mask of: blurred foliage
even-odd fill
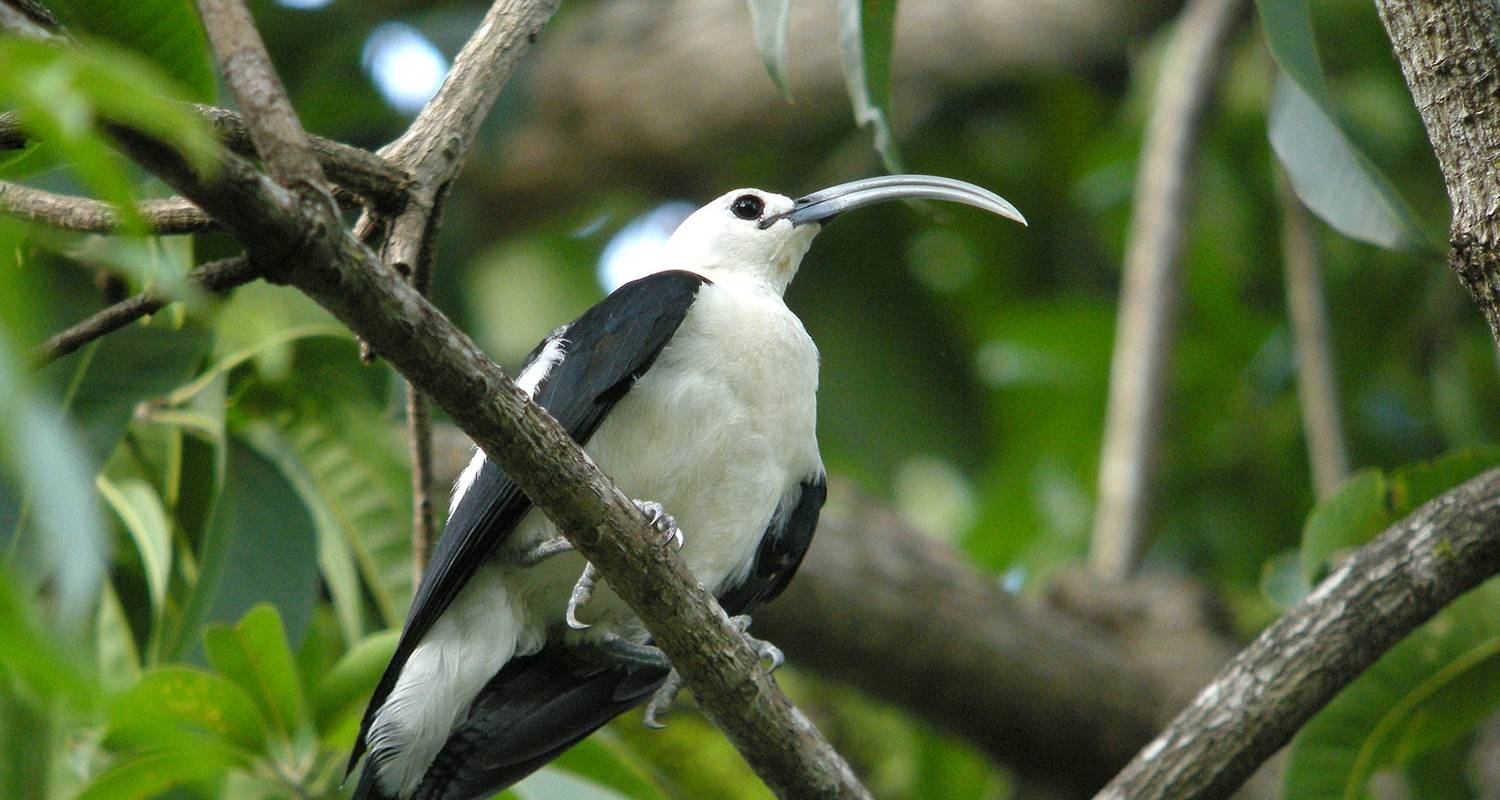
[[[220,301],[193,297],[38,371],[27,355],[49,334],[103,307],[113,284],[181,293],[189,266],[236,252],[225,236],[147,239],[128,213],[124,237],[62,234],[0,218],[0,675],[0,797],[334,797],[362,705],[389,652],[412,591],[400,384],[385,364],[362,365],[354,341],[329,316],[289,289],[253,284]],[[1473,306],[1433,254],[1380,249],[1324,228],[1318,232],[1348,444],[1359,471],[1338,495],[1314,508],[1282,290],[1271,110],[1279,66],[1308,96],[1290,143],[1340,147],[1356,173],[1329,171],[1330,158],[1280,158],[1308,186],[1349,179],[1365,193],[1400,187],[1398,204],[1361,229],[1308,199],[1333,227],[1372,242],[1424,242],[1446,219],[1444,192],[1423,132],[1372,7],[1356,0],[1260,2],[1264,20],[1235,39],[1205,136],[1187,240],[1180,337],[1174,358],[1147,568],[1195,574],[1228,598],[1246,635],[1303,595],[1339,553],[1496,458],[1496,348]],[[898,144],[911,171],[958,176],[1000,190],[1032,220],[1024,232],[970,211],[886,206],[851,216],[821,235],[788,298],[823,350],[820,438],[825,461],[1019,591],[1032,592],[1087,550],[1119,277],[1143,124],[1161,65],[1164,31],[1117,64],[996,76],[913,115]],[[111,150],[100,122],[138,124],[201,157],[208,139],[190,115],[160,97],[211,101],[217,94],[207,47],[186,0],[50,3],[87,43],[76,51],[0,39],[0,108],[14,108],[43,143],[0,155],[0,177],[127,204],[163,189]],[[1311,724],[1294,749],[1288,796],[1358,796],[1374,772],[1396,770],[1419,797],[1466,797],[1475,724],[1497,704],[1492,585],[1423,627]],[[594,270],[606,243],[632,218],[666,201],[644,163],[638,181],[603,184],[546,218],[485,207],[482,172],[462,178],[449,200],[433,290],[437,302],[506,366],[515,366],[538,337],[603,296]],[[306,126],[320,134],[375,148],[405,126],[361,65],[369,33],[385,21],[406,22],[451,59],[484,10],[480,1],[250,4]],[[766,791],[704,719],[684,710],[658,735],[628,714],[506,797],[767,797]],[[1007,798],[1016,792],[1005,771],[968,747],[846,689],[791,671],[784,683],[883,797]],[[745,184],[799,193],[811,174],[879,171],[869,132],[850,126],[793,142],[752,142],[725,157]],[[847,1],[864,25],[844,28],[864,44],[855,107],[889,115],[891,3]],[[531,103],[524,69],[484,133],[479,152],[493,152]],[[782,64],[775,24],[786,3],[758,2],[768,63]],[[724,187],[688,186],[698,201]]]

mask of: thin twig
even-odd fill
[[[41,366],[72,352],[84,345],[164,308],[173,300],[154,287],[108,307],[48,339],[36,349],[35,360]],[[214,294],[222,294],[230,289],[259,277],[259,273],[243,255],[199,265],[188,276],[189,282],[198,288]]]
[[[1143,551],[1165,388],[1167,367],[1173,346],[1180,277],[1179,267],[1199,131],[1217,78],[1224,46],[1245,5],[1244,0],[1193,0],[1184,9],[1160,69],[1154,105],[1144,141],[1125,260],[1120,312],[1117,324],[1099,474],[1098,502],[1089,557],[1090,567],[1100,576],[1121,581],[1131,576]]]
[[[1314,227],[1310,215],[1290,187],[1283,173],[1278,172],[1278,192],[1283,208],[1282,244],[1288,309],[1294,336],[1298,374],[1298,394],[1301,407],[1304,432],[1317,496],[1324,499],[1332,494],[1349,472],[1349,461],[1345,444],[1336,377]]]
[[[1177,718],[1098,795],[1095,800],[1227,797],[1344,687],[1411,631],[1459,596],[1500,572],[1500,470],[1492,470],[1431,501],[1359,550],[1300,603],[1238,654]]]
[[[25,220],[71,231],[97,233],[112,233],[120,231],[119,213],[113,205],[89,198],[58,194],[6,181],[0,181],[0,211]],[[199,208],[184,198],[175,197],[143,201],[136,210],[150,232],[157,235],[185,234],[217,229],[216,223]]]
[[[300,193],[307,192],[313,195],[328,195],[326,179],[320,165],[312,154],[308,139],[265,48],[253,19],[242,0],[197,0],[197,4],[221,71],[245,116],[245,121],[256,150],[272,178]]]

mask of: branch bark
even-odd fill
[[[1154,105],[1143,145],[1125,261],[1120,311],[1116,331],[1099,474],[1098,502],[1089,557],[1090,567],[1101,577],[1120,581],[1133,574],[1144,547],[1162,406],[1166,398],[1167,363],[1173,347],[1180,280],[1179,265],[1190,200],[1191,180],[1199,130],[1212,94],[1226,42],[1244,8],[1244,0],[1191,0],[1183,11],[1159,73]]]
[[[27,221],[35,222],[70,231],[90,233],[113,233],[119,231],[120,221],[118,212],[111,204],[89,198],[63,195],[0,180],[0,211]],[[184,234],[217,229],[212,219],[189,201],[182,198],[167,198],[141,202],[137,210],[150,233],[158,235]]]
[[[1431,501],[1366,545],[1230,662],[1196,699],[1101,792],[1095,800],[1146,800],[1150,798],[1213,798],[1227,796],[1258,766],[1283,746],[1316,712],[1395,643],[1457,597],[1500,572],[1500,470],[1492,470]]]
[[[1500,175],[1493,166],[1500,161],[1500,62],[1500,46],[1495,37],[1500,28],[1500,5],[1482,0],[1408,0],[1377,0],[1376,6],[1437,156],[1452,206],[1449,264],[1478,304],[1493,333],[1500,342],[1500,218]]]

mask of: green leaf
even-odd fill
[[[91,453],[101,464],[109,457],[144,402],[155,399],[183,383],[202,361],[210,345],[209,333],[194,326],[174,331],[163,320],[147,325],[130,325],[50,365],[43,373],[58,385],[67,387],[66,409],[82,430]]]
[[[904,172],[889,119],[890,106],[891,63],[896,5],[895,0],[840,0],[840,41],[844,74],[857,126],[872,128],[874,146],[887,170],[893,173]]]
[[[135,684],[140,677],[141,667],[140,654],[124,608],[113,585],[107,583],[101,595],[96,615],[95,636],[96,661],[101,682],[106,690],[121,691]]]
[[[98,687],[74,660],[74,651],[65,647],[53,631],[44,629],[30,608],[24,605],[13,581],[4,570],[0,570],[0,667],[12,678],[42,697],[62,701],[75,708],[91,708],[99,702]]]
[[[556,768],[544,768],[513,787],[512,792],[522,800],[628,800],[627,796],[589,780]]]
[[[1294,81],[1284,75],[1278,80],[1269,115],[1269,139],[1300,201],[1333,228],[1348,237],[1390,249],[1407,250],[1434,249],[1430,241],[1420,227],[1411,209],[1377,167],[1347,138],[1327,105],[1321,105]]]
[[[630,750],[613,732],[606,729],[590,736],[565,752],[553,762],[551,766],[579,778],[590,780],[602,787],[613,790],[633,800],[666,800],[666,795],[652,778],[641,757]]]
[[[347,513],[348,507],[339,503],[347,494],[373,490],[369,485],[358,481],[358,472],[329,474],[315,472],[306,465],[283,433],[267,424],[253,423],[242,432],[246,440],[279,468],[282,474],[292,485],[312,516],[318,533],[318,563],[332,599],[346,642],[356,640],[363,631],[363,599],[359,576],[348,542],[360,538],[364,533],[357,520]]]
[[[1266,562],[1262,571],[1260,586],[1263,596],[1276,608],[1282,611],[1288,610],[1302,601],[1311,590],[1311,584],[1307,573],[1300,562],[1301,553],[1295,549],[1287,549]]]
[[[1387,248],[1436,251],[1431,239],[1420,227],[1413,212],[1383,174],[1351,141],[1338,121],[1323,73],[1307,0],[1256,0],[1269,48],[1282,71],[1272,102],[1268,127],[1270,141],[1298,197],[1309,209],[1343,235]]]
[[[75,430],[56,407],[33,384],[12,344],[16,340],[8,318],[0,315],[0,421],[0,463],[12,479],[0,483],[0,507],[15,506],[14,524],[0,534],[6,546],[6,564],[36,588],[49,581],[62,618],[69,625],[82,625],[101,584],[107,544],[92,482],[96,467]],[[28,286],[24,269],[0,268],[0,298],[26,298],[35,287]]]
[[[101,474],[96,480],[96,487],[125,526],[136,546],[145,569],[146,579],[154,613],[160,614],[164,605],[171,568],[171,532],[166,513],[155,490],[143,480],[129,479],[116,483]]]
[[[1375,469],[1363,470],[1348,478],[1335,494],[1318,505],[1309,516],[1304,528],[1301,556],[1302,570],[1308,580],[1315,583],[1326,574],[1329,560],[1339,551],[1361,545],[1395,522],[1407,516],[1428,501],[1487,470],[1500,465],[1500,447],[1478,447],[1457,450],[1432,461],[1409,464],[1385,476]]]
[[[0,105],[16,107],[23,127],[55,152],[99,198],[116,205],[127,232],[142,232],[143,226],[134,204],[135,193],[131,174],[98,127],[100,119],[128,126],[160,140],[182,153],[197,169],[212,170],[219,147],[204,122],[187,107],[171,98],[187,98],[156,65],[136,54],[101,43],[84,48],[60,48],[33,41],[0,38],[0,60],[7,68],[0,71]]]
[[[76,800],[145,800],[156,797],[171,788],[217,775],[239,762],[233,755],[211,747],[175,748],[147,751],[123,759],[92,781]]]
[[[350,744],[366,700],[386,667],[399,639],[399,631],[394,629],[367,637],[352,647],[321,679],[312,695],[313,714],[317,727],[327,738],[332,739],[346,726]],[[353,723],[345,726],[340,723]]]
[[[1316,506],[1309,516],[1304,528],[1301,552],[1302,571],[1310,583],[1317,583],[1327,572],[1328,560],[1340,550],[1362,544],[1375,536],[1391,522],[1390,510],[1387,506],[1388,488],[1384,475],[1378,469],[1366,469],[1355,473],[1347,479],[1334,494]]]
[[[1493,581],[1460,598],[1382,657],[1375,665],[1342,692],[1299,733],[1292,745],[1286,775],[1287,800],[1327,800],[1364,797],[1370,776],[1383,768],[1406,764],[1421,755],[1434,752],[1469,734],[1476,726],[1500,708],[1500,622],[1492,612],[1500,603],[1500,584]]]
[[[228,444],[223,486],[215,501],[201,548],[198,579],[181,619],[173,650],[180,655],[195,642],[197,629],[205,622],[237,620],[259,602],[272,602],[279,610],[292,639],[297,640],[310,615],[318,584],[316,525],[294,489],[269,461],[241,442],[231,439]]]
[[[787,76],[788,52],[787,35],[789,22],[790,0],[748,0],[755,42],[769,75],[780,89],[788,101],[792,99]]]
[[[268,733],[266,720],[249,693],[230,678],[187,667],[169,666],[151,670],[133,687],[112,704],[110,737],[119,742],[147,746],[167,738],[190,746],[195,737],[214,737],[248,755],[259,753],[263,749]]]
[[[270,605],[259,605],[250,611],[236,626],[214,626],[205,633],[205,649],[210,660],[217,669],[245,689],[254,699],[273,729],[290,738],[308,721],[306,701],[303,696],[299,675],[279,615]]]
[[[48,6],[71,32],[106,39],[149,58],[185,87],[191,100],[202,103],[214,103],[217,93],[214,66],[206,36],[191,0],[133,0],[129,2],[114,0],[49,0]]]

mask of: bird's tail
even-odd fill
[[[665,680],[666,671],[597,667],[581,660],[560,646],[547,647],[537,654],[513,659],[479,692],[466,719],[453,733],[430,766],[413,800],[466,800],[490,795],[521,780],[615,717],[646,699]],[[378,794],[356,795],[357,800],[387,800]]]

